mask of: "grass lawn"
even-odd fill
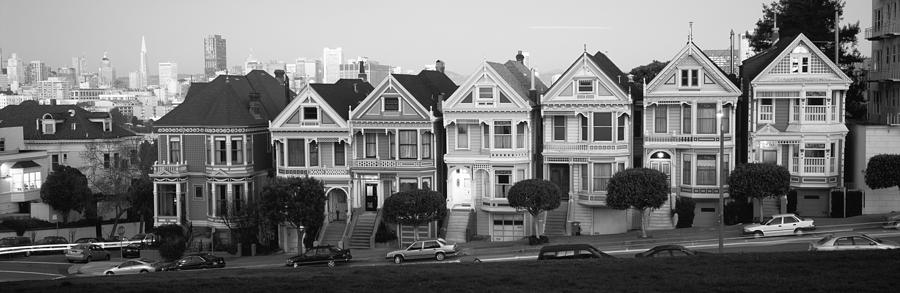
[[[581,261],[531,261],[500,263],[395,265],[372,267],[319,267],[256,269],[225,269],[189,272],[166,272],[127,276],[72,278],[52,281],[2,283],[0,287],[1,292],[217,292],[382,292],[670,292],[897,292],[900,281],[900,251],[873,251],[869,252],[727,254],[692,258],[587,260]]]

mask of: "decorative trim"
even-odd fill
[[[267,132],[269,127],[261,126],[258,127],[220,127],[222,128],[214,127],[160,127],[155,129],[155,133],[197,133],[220,134],[237,134],[261,132]]]

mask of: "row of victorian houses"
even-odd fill
[[[672,193],[664,207],[651,214],[651,227],[672,228],[670,213],[678,196],[696,200],[694,226],[715,225],[719,187],[737,163],[766,162],[786,166],[791,172],[791,186],[797,193],[797,213],[806,216],[827,215],[830,190],[842,186],[843,154],[847,129],[844,125],[844,96],[851,81],[804,35],[779,40],[772,48],[743,62],[740,79],[726,75],[690,40],[655,78],[644,85],[632,81],[604,53],[580,53],[561,76],[547,87],[522,61],[522,57],[502,63],[484,62],[458,86],[443,73],[443,63],[415,75],[393,74],[378,84],[368,84],[364,75],[330,84],[307,84],[298,93],[291,92],[281,72],[275,78],[260,70],[241,76],[223,75],[208,83],[193,83],[184,102],[155,124],[159,139],[159,160],[154,166],[155,224],[192,224],[195,229],[224,230],[223,215],[234,212],[257,197],[268,176],[311,176],[325,181],[327,198],[325,231],[316,236],[320,241],[369,248],[385,198],[396,192],[418,188],[435,189],[446,195],[449,215],[446,238],[464,242],[467,228],[494,241],[516,240],[526,236],[532,217],[507,205],[507,192],[516,181],[539,177],[556,183],[563,191],[561,207],[546,214],[547,234],[565,234],[573,221],[581,223],[581,233],[593,235],[625,232],[639,222],[640,213],[610,209],[605,203],[607,183],[616,172],[636,166],[657,169],[668,175]],[[285,250],[296,249],[294,230],[282,229]],[[783,197],[762,204],[776,210]]]

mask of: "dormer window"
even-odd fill
[[[790,58],[791,65],[790,70],[791,73],[810,73],[810,54],[808,49],[805,46],[801,45],[793,49]]]
[[[492,106],[494,103],[494,91],[493,87],[486,86],[484,87],[477,87],[477,94],[476,105],[481,106]]]
[[[577,83],[577,93],[582,94],[589,94],[594,92],[594,84],[593,80],[578,80]]]
[[[383,112],[400,112],[399,97],[383,97]]]
[[[317,121],[318,119],[318,108],[316,107],[303,107],[303,120],[306,121]]]
[[[691,87],[699,87],[700,81],[700,69],[680,69],[680,87],[684,88]]]

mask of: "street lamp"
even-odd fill
[[[716,114],[719,124],[719,162],[720,173],[718,177],[719,188],[719,197],[718,214],[719,218],[718,241],[718,251],[720,254],[724,252],[724,239],[723,235],[724,227],[724,192],[723,187],[724,175],[724,129],[723,120],[724,114],[721,108]]]

